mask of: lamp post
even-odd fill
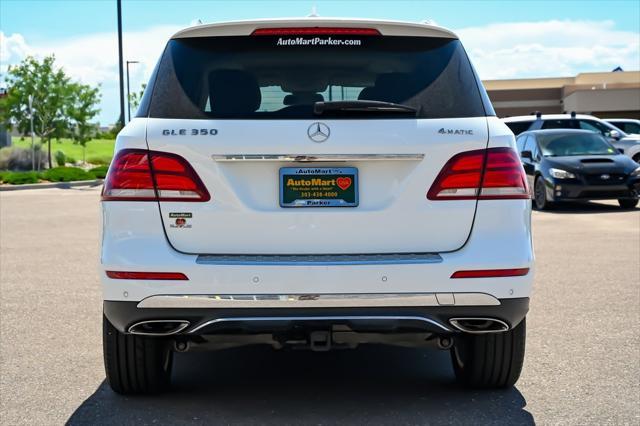
[[[138,61],[126,61],[126,66],[127,86],[127,102],[128,114],[128,118],[127,123],[131,120],[130,90],[130,85],[129,68],[129,64],[137,64],[140,62]]]
[[[34,132],[34,128],[33,105],[33,95],[29,95],[28,98],[29,111],[30,125],[31,140],[32,160],[32,170],[35,170],[35,149]]]
[[[119,71],[119,86],[120,110],[119,123],[121,128],[124,127],[125,122],[124,109],[124,98],[123,65],[122,42],[122,23],[121,4],[121,0],[116,0],[117,8],[117,16],[118,38]]]

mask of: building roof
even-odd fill
[[[584,87],[593,86],[594,88],[619,87],[636,87],[640,86],[640,71],[625,71],[623,72],[605,72],[581,73],[573,77],[543,78],[519,79],[491,80],[482,80],[485,87],[488,91],[502,90],[548,89],[559,89],[569,86]]]

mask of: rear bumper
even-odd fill
[[[139,302],[151,296],[164,295],[300,295],[365,294],[484,293],[500,299],[529,297],[533,281],[533,254],[530,229],[530,202],[526,200],[483,200],[478,203],[475,221],[469,240],[458,251],[426,254],[347,255],[321,255],[310,261],[301,261],[296,255],[288,255],[266,261],[255,255],[211,256],[198,256],[178,252],[169,245],[164,234],[157,206],[153,203],[105,203],[103,210],[105,216],[102,248],[101,273],[104,300],[115,301]],[[114,279],[107,277],[105,271],[161,272],[178,272],[186,275],[189,280],[177,281]],[[494,278],[452,279],[452,274],[457,271],[487,269],[507,269],[512,268],[531,268],[526,276]]]
[[[187,321],[189,325],[177,334],[196,336],[201,335],[222,334],[230,331],[244,333],[274,332],[296,328],[306,330],[325,329],[340,325],[348,326],[351,330],[360,331],[392,332],[407,329],[424,331],[439,334],[449,334],[459,332],[450,323],[451,318],[490,318],[503,321],[511,328],[515,327],[527,314],[529,307],[529,298],[495,300],[495,305],[470,305],[396,306],[374,307],[268,308],[141,308],[137,302],[104,301],[104,313],[108,320],[121,332],[126,333],[132,325],[145,321],[162,320]]]

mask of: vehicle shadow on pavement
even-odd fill
[[[361,347],[356,350],[324,352],[275,351],[267,347],[253,347],[206,353],[177,354],[174,362],[173,385],[171,391],[154,397],[124,397],[113,393],[105,381],[67,420],[70,425],[91,424],[377,424],[535,424],[532,415],[525,410],[526,400],[516,388],[498,391],[469,391],[455,385],[448,352],[431,349],[411,349],[384,347]]]
[[[608,204],[593,202],[564,202],[555,204],[551,209],[542,211],[536,210],[538,213],[567,214],[588,214],[611,213],[623,213],[636,211],[640,211],[640,208],[624,209],[615,204]]]

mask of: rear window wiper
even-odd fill
[[[362,100],[352,100],[350,101],[330,101],[326,102],[320,101],[314,103],[314,114],[318,115],[322,115],[328,112],[365,113],[373,112],[374,113],[400,113],[416,115],[417,113],[417,109],[409,106],[390,102]]]

